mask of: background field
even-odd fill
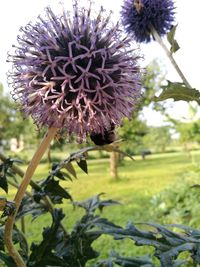
[[[68,190],[73,197],[75,201],[80,201],[100,193],[105,193],[103,199],[112,199],[120,202],[121,205],[106,208],[101,215],[124,227],[128,221],[135,223],[146,221],[156,222],[163,221],[163,218],[156,217],[156,206],[152,204],[155,196],[168,188],[172,188],[177,185],[181,187],[181,177],[193,170],[195,166],[197,166],[200,159],[200,151],[194,151],[189,154],[180,152],[152,155],[147,156],[147,160],[141,160],[141,157],[136,156],[134,161],[127,159],[123,160],[119,167],[119,180],[114,180],[110,177],[109,168],[109,158],[104,159],[88,160],[88,165],[89,175],[85,174],[74,164],[77,171],[78,179],[74,179],[73,182],[69,181],[63,181],[61,182]],[[150,249],[135,247],[132,242],[126,240],[122,242],[113,241],[111,237],[102,236],[95,244],[102,253],[103,257],[107,255],[107,251],[116,250],[125,255],[139,255],[150,251]],[[44,215],[32,222],[30,218],[26,218],[27,226],[26,232],[29,238],[30,243],[32,241],[36,242],[41,239],[40,235],[43,225],[50,225],[51,219],[48,215]],[[70,232],[72,225],[85,213],[79,208],[74,210],[69,201],[65,201],[61,206],[67,214],[64,220],[64,224]],[[37,180],[46,177],[48,173],[48,163],[42,163],[39,167],[33,180]],[[11,198],[14,193],[14,188],[9,195]],[[65,153],[61,154],[62,159]],[[59,154],[54,154],[59,158]]]

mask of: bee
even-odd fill
[[[142,0],[134,0],[134,6],[138,13],[140,13],[140,12],[144,6],[142,2]]]
[[[107,145],[113,143],[116,139],[115,128],[116,127],[112,124],[109,130],[105,129],[104,133],[103,134],[101,133],[94,133],[90,134],[91,141],[92,140],[95,144],[96,145],[100,146]]]

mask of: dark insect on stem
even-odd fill
[[[116,140],[115,127],[114,125],[111,125],[111,128],[107,130],[105,130],[103,134],[101,133],[95,134],[97,133],[92,133],[90,136],[91,139],[96,145],[101,146],[113,143]]]

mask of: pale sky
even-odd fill
[[[199,39],[199,35],[200,17],[199,13],[200,7],[200,0],[175,0],[176,10],[176,20],[178,23],[176,38],[181,48],[175,55],[175,58],[187,78],[192,86],[200,90],[200,73],[199,62],[200,58]],[[59,13],[61,9],[59,4],[60,0],[36,0],[32,1],[28,0],[7,0],[0,3],[0,57],[0,80],[3,84],[5,88],[8,88],[6,81],[6,73],[9,67],[7,63],[6,64],[7,53],[11,48],[12,44],[16,44],[16,39],[19,32],[19,28],[36,19],[38,15],[44,13],[44,8],[49,5],[57,12]],[[172,81],[180,81],[180,80],[175,71],[171,66],[163,51],[156,42],[152,42],[149,44],[141,45],[141,53],[144,55],[145,61],[141,64],[146,65],[155,58],[160,58],[168,71],[166,78]],[[115,21],[119,20],[119,12],[121,8],[122,0],[95,0],[95,8],[101,5],[107,10],[112,10],[114,13],[112,17],[114,22]],[[174,108],[171,111],[174,117],[187,116],[187,105],[180,101],[173,104]],[[162,120],[160,116],[154,113],[147,111],[145,116],[149,123],[156,125],[160,124]],[[62,0],[66,9],[70,9],[71,7],[72,0]],[[86,5],[87,0],[80,0],[81,5]]]

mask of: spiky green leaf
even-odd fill
[[[80,168],[87,174],[88,174],[87,161],[84,159],[79,159],[81,160],[77,160],[77,163]]]
[[[185,86],[183,83],[173,82],[168,81],[168,84],[164,86],[162,86],[163,91],[161,93],[158,97],[155,96],[153,100],[157,102],[160,101],[166,100],[171,98],[175,101],[177,101],[181,100],[189,102],[190,101],[196,101],[199,105],[200,103],[200,91],[199,91],[196,89],[191,89]]]
[[[176,31],[178,25],[174,25],[176,26],[173,26],[171,30],[167,35],[167,39],[171,46],[170,51],[172,52],[170,53],[174,53],[177,52],[180,48],[179,44],[178,43],[175,39],[175,35]]]

